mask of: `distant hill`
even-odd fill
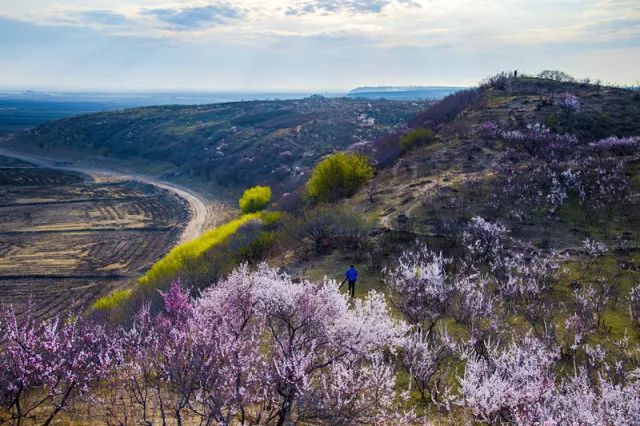
[[[164,178],[197,183],[215,192],[231,191],[235,197],[239,190],[249,185],[270,184],[277,193],[291,191],[307,180],[309,171],[322,156],[358,143],[368,142],[401,128],[426,106],[425,102],[366,100],[314,96],[298,100],[237,102],[192,106],[162,106],[130,109],[85,115],[54,121],[16,135],[11,142],[19,149],[62,151],[75,153],[84,158],[93,156],[133,164],[139,171],[143,164],[152,165]]]
[[[311,93],[295,92],[138,92],[60,92],[32,91],[12,91],[0,92],[0,135],[13,133],[25,129],[53,120],[87,113],[156,105],[189,105],[256,100],[297,99],[307,97]],[[327,96],[336,96],[331,93]]]
[[[409,86],[405,87],[383,86],[379,87],[359,87],[349,92],[348,96],[354,98],[379,99],[410,100],[438,100],[465,88],[461,87],[445,86]]]

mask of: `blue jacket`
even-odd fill
[[[356,269],[354,268],[349,268],[346,272],[346,276],[347,280],[352,281],[356,281],[357,279],[358,273]]]

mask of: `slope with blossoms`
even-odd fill
[[[290,269],[308,277],[335,276],[342,265],[358,262],[365,278],[359,283],[361,289],[383,289],[395,312],[430,335],[420,351],[405,346],[402,363],[411,377],[415,406],[443,421],[464,418],[488,423],[541,424],[636,424],[639,417],[637,390],[627,387],[636,379],[640,362],[640,214],[640,92],[580,82],[503,75],[427,109],[415,119],[412,126],[433,128],[437,134],[435,140],[408,151],[390,167],[380,169],[371,184],[341,205],[380,219],[363,251],[338,250],[290,264]],[[448,349],[450,339],[469,345],[460,352]],[[440,326],[448,329],[445,337],[437,337]],[[407,362],[426,362],[419,369]],[[400,257],[405,248],[418,246]]]
[[[0,319],[0,422],[48,424],[58,421],[86,424],[389,424],[635,425],[640,417],[640,262],[639,233],[640,95],[630,90],[501,74],[477,88],[447,98],[415,117],[414,127],[430,127],[437,135],[413,146],[388,167],[379,164],[374,181],[351,198],[326,206],[302,205],[271,225],[269,246],[243,266],[197,290],[187,270],[162,295],[162,306],[142,304],[131,321],[111,322],[95,315],[37,322],[6,309]],[[351,300],[337,282],[321,275],[340,276],[348,263],[356,263],[361,273],[356,298]],[[384,143],[353,148],[378,153],[395,140],[391,137]]]
[[[640,93],[625,89],[530,78],[513,79],[508,88],[482,87],[472,105],[449,122],[433,123],[427,110],[413,125],[431,127],[439,134],[435,142],[408,152],[390,168],[383,170],[374,181],[374,203],[369,202],[368,187],[354,199],[358,206],[381,214],[384,226],[394,230],[409,222],[410,230],[422,235],[439,235],[457,229],[475,215],[500,218],[515,233],[542,244],[559,249],[577,247],[587,237],[609,240],[629,236],[640,224],[634,221],[638,216],[624,206],[610,204],[625,199],[635,204],[634,194],[638,191],[638,148],[640,144]],[[598,209],[605,204],[610,209]],[[598,187],[588,185],[592,180]]]

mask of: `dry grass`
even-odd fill
[[[76,174],[31,167],[23,163],[0,159],[0,293],[0,303],[11,303],[20,308],[31,300],[36,317],[47,318],[71,308],[87,308],[96,299],[114,289],[129,285],[169,249],[178,238],[187,212],[182,200],[173,195],[146,185],[125,183],[96,183]]]

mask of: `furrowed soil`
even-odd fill
[[[175,244],[197,232],[191,219],[198,214],[191,201],[174,190],[136,179],[96,179],[91,176],[73,171],[43,167],[21,160],[0,155],[0,304],[12,304],[22,312],[30,302],[33,315],[38,319],[49,318],[67,310],[87,308],[99,297],[114,289],[129,285]]]

